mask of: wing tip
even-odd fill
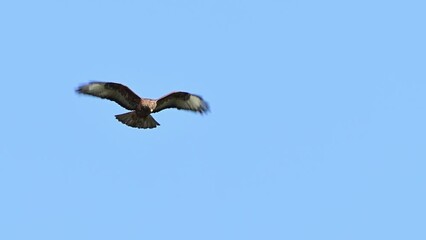
[[[91,95],[90,92],[94,90],[97,85],[100,85],[105,83],[95,81],[91,81],[85,84],[81,84],[80,86],[75,89],[75,92],[81,94],[87,94]]]
[[[78,94],[84,94],[84,93],[83,89],[85,85],[81,85],[75,89],[75,92]]]
[[[209,104],[205,101],[202,98],[202,104],[199,110],[199,113],[203,115],[209,113],[211,111],[210,108]]]
[[[199,105],[195,110],[195,111],[203,115],[206,114],[211,111],[210,108],[210,106],[207,101],[204,100],[201,96],[192,94],[191,95],[197,98],[200,102],[199,101]]]

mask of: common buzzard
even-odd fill
[[[131,127],[140,128],[154,128],[160,124],[151,116],[151,113],[155,113],[168,108],[173,108],[187,110],[204,114],[209,110],[208,104],[200,96],[184,92],[172,92],[158,99],[141,98],[130,89],[128,87],[118,83],[108,82],[90,82],[89,84],[83,85],[76,89],[77,93],[90,95],[113,101],[117,103],[124,108],[132,111],[124,114],[116,115],[115,116],[117,120]]]

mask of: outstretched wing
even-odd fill
[[[117,103],[121,106],[129,110],[135,110],[141,99],[141,98],[132,91],[128,87],[121,84],[109,82],[90,82],[89,84],[83,85],[79,87],[76,91],[81,94],[85,94],[94,96],[113,101]]]
[[[174,108],[193,111],[198,112],[202,114],[208,111],[209,107],[207,103],[200,96],[192,94],[185,92],[173,92],[157,100],[157,104],[153,112],[158,112],[164,109],[170,108]]]

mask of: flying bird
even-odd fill
[[[209,104],[201,98],[203,97],[185,92],[172,92],[158,99],[141,98],[126,86],[118,83],[108,82],[91,82],[77,88],[76,93],[90,95],[104,99],[108,99],[117,103],[124,108],[131,111],[123,114],[115,115],[116,119],[122,123],[135,128],[154,128],[160,125],[151,115],[151,114],[170,108],[175,108],[181,110],[187,110],[203,114],[209,111]]]

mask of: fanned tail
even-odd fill
[[[145,129],[150,128],[154,128],[160,125],[151,115],[149,115],[145,117],[141,117],[137,116],[136,111],[131,111],[133,112],[130,112],[118,115],[115,115],[116,119],[122,123],[135,128],[143,128]]]

